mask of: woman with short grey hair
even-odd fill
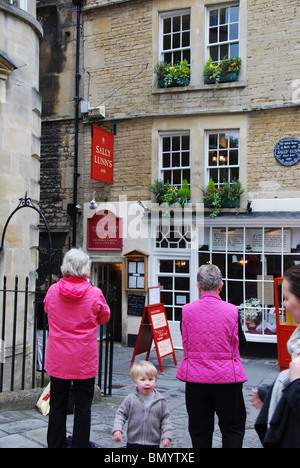
[[[216,265],[208,264],[200,267],[197,276],[197,286],[201,295],[200,299],[184,306],[182,312],[182,324],[183,358],[177,373],[177,378],[186,382],[186,402],[189,419],[189,430],[192,441],[193,448],[211,448],[214,429],[214,420],[215,412],[218,416],[218,421],[222,436],[222,444],[224,448],[242,448],[245,429],[246,414],[242,388],[243,384],[247,379],[241,361],[239,350],[239,330],[241,330],[237,307],[222,300],[220,296],[223,286],[221,271]]]
[[[95,377],[98,373],[98,348],[97,333],[98,325],[108,322],[110,315],[110,310],[100,289],[92,286],[89,281],[91,260],[81,249],[74,248],[65,254],[61,268],[63,278],[49,288],[45,300],[45,311],[48,315],[49,331],[49,336],[46,353],[46,370],[51,380],[51,397],[47,439],[49,448],[66,448],[66,420],[69,390],[72,382],[74,386],[74,422],[72,442],[72,448],[89,448],[89,443],[91,412],[91,406],[94,393]]]
[[[197,281],[198,285],[201,289],[205,291],[216,290],[222,283],[222,275],[220,269],[216,266],[212,264],[205,264],[200,267],[197,274]]]

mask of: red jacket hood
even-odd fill
[[[59,292],[65,299],[70,300],[75,300],[80,299],[91,286],[86,278],[83,279],[75,277],[68,277],[60,279],[59,284]]]

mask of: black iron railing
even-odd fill
[[[6,391],[22,390],[36,387],[38,375],[40,381],[39,386],[44,387],[47,375],[44,368],[46,346],[47,340],[47,323],[46,314],[42,312],[42,327],[39,314],[46,293],[37,288],[30,290],[28,277],[25,278],[25,287],[21,287],[18,276],[15,277],[13,286],[8,288],[8,279],[4,275],[0,288],[0,327],[1,331],[0,354],[0,393]],[[109,286],[106,290],[106,299],[111,311],[111,318],[107,324],[100,326],[99,335],[99,370],[97,383],[104,395],[111,395],[112,391],[113,358],[114,342],[114,331],[116,288]],[[41,369],[37,370],[37,336],[38,330],[42,331],[42,362]]]

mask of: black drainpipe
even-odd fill
[[[77,184],[79,175],[78,170],[78,144],[79,122],[79,100],[80,102],[79,93],[79,83],[80,79],[79,68],[80,46],[80,21],[81,7],[83,3],[83,0],[73,0],[73,3],[76,7],[76,59],[75,82],[75,115],[74,119],[75,127],[75,140],[74,163],[73,188],[73,207],[72,211],[73,219],[72,218],[73,223],[72,246],[76,248],[77,218]]]

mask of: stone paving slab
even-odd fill
[[[115,415],[118,407],[126,396],[132,391],[133,385],[129,373],[129,368],[133,349],[115,345],[114,362],[113,385],[112,396],[102,396],[99,403],[93,404],[92,409],[91,434],[90,440],[100,448],[117,449],[126,446],[126,434],[121,443],[114,443],[111,432]],[[6,411],[0,412],[0,448],[43,448],[47,447],[46,437],[47,433],[48,417],[44,416],[33,406],[25,410]],[[192,447],[188,431],[188,421],[185,403],[185,384],[175,378],[177,369],[174,365],[173,357],[169,356],[163,359],[164,374],[159,373],[157,388],[167,399],[171,413],[173,428],[173,437],[171,448],[182,448],[191,449]],[[244,448],[260,448],[261,444],[254,429],[254,425],[258,412],[251,406],[250,399],[252,394],[251,389],[257,386],[272,384],[279,372],[278,362],[274,359],[254,359],[242,358],[243,363],[248,379],[244,386],[244,393],[247,412],[247,427],[244,442]],[[213,447],[221,447],[221,435],[216,421]],[[67,431],[71,436],[73,424],[73,415],[67,415]],[[150,360],[159,368],[155,350],[151,350]],[[179,365],[182,357],[182,350],[176,350],[176,356]],[[144,359],[145,355],[139,355],[136,360]]]

